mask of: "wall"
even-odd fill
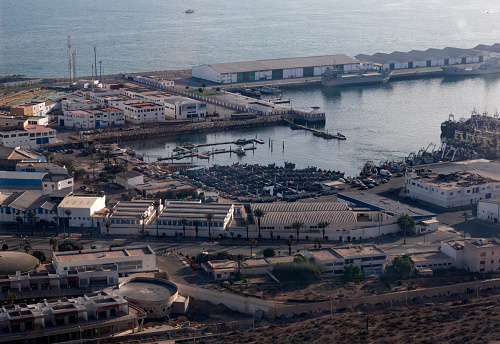
[[[499,223],[498,222],[500,218],[500,203],[494,202],[495,203],[485,202],[480,202],[482,201],[478,202],[477,217],[478,219],[495,223]]]

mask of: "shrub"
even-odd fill
[[[2,246],[2,251],[7,251],[9,248],[8,244],[4,243]]]
[[[42,262],[44,262],[46,260],[46,256],[45,255],[42,251],[36,250],[37,251],[33,251],[32,255]]]
[[[125,243],[117,244],[118,243],[110,245],[110,247],[123,247],[127,246]]]
[[[263,254],[265,258],[271,257],[275,257],[276,256],[276,252],[274,248],[273,247],[269,247],[265,249],[264,248]]]
[[[74,242],[70,240],[65,240],[63,243],[58,245],[58,251],[62,252],[65,251],[83,250],[84,248],[84,246],[79,243]]]
[[[241,234],[237,234],[237,238],[239,239],[243,236]]]
[[[274,268],[272,272],[279,280],[284,281],[292,281],[301,280],[305,281],[318,280],[321,276],[324,271],[324,266],[320,265],[316,265],[311,262],[308,258],[304,257],[296,257],[292,263],[278,263]]]

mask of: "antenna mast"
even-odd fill
[[[76,82],[76,58],[77,52],[78,51],[74,50],[72,52],[72,65],[73,75],[72,75],[75,82]]]
[[[70,86],[72,85],[74,69],[72,67],[73,50],[72,49],[71,36],[68,36],[67,49],[68,47],[67,55],[68,53],[68,62],[69,76],[69,80]]]
[[[97,63],[96,52],[96,48],[94,45],[94,49],[95,63],[94,62],[95,70],[95,80],[98,80],[97,73]]]

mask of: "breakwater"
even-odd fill
[[[84,142],[107,143],[115,143],[118,141],[137,141],[146,140],[154,138],[162,138],[175,137],[179,135],[190,135],[198,133],[204,133],[240,129],[279,125],[287,125],[282,116],[271,116],[259,117],[247,120],[231,120],[219,121],[196,123],[172,126],[165,125],[165,123],[161,126],[148,127],[140,128],[128,131],[104,131],[83,136],[81,135],[73,135],[70,137],[73,143]]]

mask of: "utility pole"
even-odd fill
[[[99,79],[99,83],[102,83],[102,61],[99,61],[100,69],[99,74],[100,72]]]
[[[96,52],[96,48],[94,45],[94,50],[95,64],[94,62],[95,68],[95,80],[98,80],[97,75],[97,63]]]

